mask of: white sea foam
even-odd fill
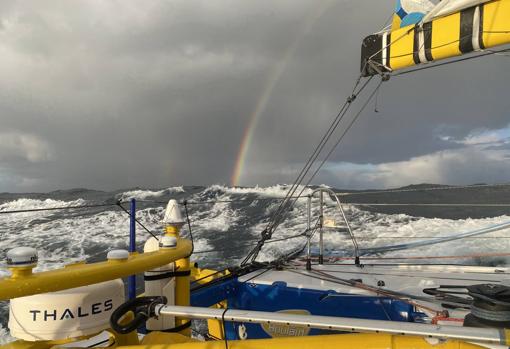
[[[3,215],[0,224],[1,235],[0,250],[5,253],[8,249],[19,246],[32,246],[38,250],[40,258],[37,270],[46,270],[60,267],[71,262],[104,256],[109,249],[128,247],[129,217],[123,212],[113,207],[101,212],[82,215],[78,212],[71,214],[61,214],[65,211],[47,211]],[[209,201],[208,205],[188,205],[196,252],[218,248],[216,253],[197,254],[193,259],[215,265],[236,264],[239,260],[225,260],[222,250],[231,244],[257,240],[281,201],[258,201],[246,202],[246,198],[278,198],[286,195],[289,186],[278,185],[273,187],[235,188],[211,186],[186,198],[191,202]],[[509,215],[490,218],[457,220],[413,217],[402,214],[378,214],[347,206],[346,213],[362,248],[390,245],[471,231],[510,220]],[[404,251],[389,252],[383,256],[415,256],[420,255],[435,256],[510,251],[510,229],[484,235],[480,238],[471,238]],[[307,226],[306,211],[306,200],[298,200],[295,206],[275,232],[273,238],[290,237],[304,232]],[[26,199],[18,199],[0,205],[0,211],[34,208],[77,206],[88,203],[82,199],[69,201]],[[305,238],[301,238],[266,244],[260,253],[259,260],[271,260],[285,252],[304,246]],[[137,219],[158,236],[162,233],[163,204],[156,207],[144,208],[137,211]],[[343,250],[349,256],[352,246],[350,239],[346,234],[327,230],[324,236],[325,245],[328,250]],[[134,196],[140,199],[167,194],[169,189],[161,191],[134,191],[122,193],[125,198]],[[340,221],[340,216],[332,201],[328,199],[324,217]],[[505,259],[482,259],[475,261],[484,264],[507,264]],[[141,243],[150,236],[138,225],[137,242]],[[9,341],[6,330],[0,328],[0,343]],[[313,218],[318,218],[318,199],[314,198]],[[470,260],[447,260],[452,263],[467,262],[474,263]],[[318,247],[318,236],[314,235],[313,246]],[[236,254],[240,259],[245,252],[241,248]],[[184,189],[171,188],[181,194]],[[182,232],[187,234],[187,225]],[[2,314],[6,313],[4,304]]]
[[[0,204],[0,211],[22,210],[33,209],[42,209],[47,208],[60,207],[77,206],[85,204],[85,200],[81,199],[70,201],[65,201],[49,199],[41,200],[37,199],[21,198],[16,200],[7,202]]]
[[[503,216],[480,219],[469,219],[459,220],[432,218],[418,218],[400,214],[388,215],[368,212],[350,206],[347,216],[352,217],[350,221],[354,233],[361,248],[378,247],[425,240],[430,240],[431,238],[449,236],[484,228],[510,221],[510,216]],[[509,251],[510,245],[510,228],[499,231],[465,239],[400,251],[386,252],[384,257],[445,256],[454,256]],[[273,238],[291,236],[302,232],[307,228],[304,219],[306,212],[303,204],[296,206],[294,217],[278,228]],[[345,233],[340,233],[326,228],[324,235],[324,244],[326,249],[331,251],[336,250],[347,251],[347,254],[352,255],[352,244],[349,236]],[[292,243],[286,241],[266,245],[260,256],[260,260],[269,260],[273,259],[284,251],[289,251],[302,245],[306,239],[301,238]],[[337,222],[341,222],[341,217],[332,204],[325,211],[325,218],[332,218]],[[502,265],[509,261],[498,257],[497,262]],[[316,234],[313,240],[314,246],[318,247],[318,235]],[[264,227],[260,225],[254,228],[254,235]],[[456,263],[466,261],[459,259],[450,261]]]
[[[285,197],[290,187],[289,185],[277,185],[266,187],[261,187],[257,186],[253,187],[228,187],[220,185],[213,185],[207,188],[203,193],[214,192],[219,192],[228,195],[234,194],[235,195],[251,194],[255,194],[261,197],[273,197],[277,198],[281,197]],[[308,188],[304,189],[302,196],[303,195],[308,195],[312,190]],[[299,186],[296,191],[296,195],[303,190],[303,186]]]
[[[1,326],[0,327],[0,345],[3,345],[11,342],[15,340],[9,333],[9,331]]]
[[[122,193],[117,197],[121,200],[129,200],[133,198],[140,200],[145,200],[158,198],[167,195],[175,193],[184,193],[185,189],[181,186],[175,186],[177,187],[172,187],[165,189],[157,191],[147,190],[137,190],[127,191]]]

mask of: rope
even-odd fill
[[[347,133],[351,128],[376,94],[383,82],[382,79],[372,92],[362,107],[354,117],[339,138],[336,143],[332,146],[330,150],[311,176],[303,187],[303,188],[300,192],[297,197],[301,197],[304,191],[315,177],[326,162],[338,146],[343,139]],[[296,204],[297,200],[296,198],[289,207],[293,207]]]
[[[489,187],[499,187],[506,186],[510,187],[510,183],[501,183],[497,184],[482,184],[459,186],[445,186],[426,188],[399,189],[377,190],[363,191],[359,192],[345,193],[335,193],[336,195],[341,196],[359,195],[376,194],[394,193],[409,192],[431,191],[442,190],[448,190],[467,189]]]
[[[427,310],[436,314],[441,313],[441,311],[415,302],[406,298],[418,298],[411,295],[401,293],[393,291],[370,286],[356,281],[343,279],[315,269],[309,272],[304,273],[295,269],[290,268],[286,270],[291,272],[309,277],[315,278],[322,281],[327,281],[345,286],[347,286],[362,289],[376,294],[377,295],[381,295],[396,299],[422,309]],[[424,301],[432,302],[434,299],[427,299]],[[316,274],[315,276],[312,274]]]
[[[129,217],[133,218],[138,225],[139,225],[147,232],[158,241],[159,241],[159,238],[144,225],[135,217],[131,217],[131,213],[126,209],[124,208],[119,200],[117,203],[117,204]]]
[[[86,205],[70,206],[60,207],[42,208],[26,209],[20,210],[16,210],[0,211],[0,215],[1,214],[26,213],[31,212],[47,211],[62,210],[78,209],[95,208],[100,207],[115,206],[118,204],[92,204],[90,205]]]
[[[509,228],[510,226],[510,221],[506,221],[506,222],[494,225],[484,228],[468,232],[450,236],[446,237],[436,238],[431,240],[427,240],[404,244],[384,246],[381,247],[367,248],[360,250],[365,253],[378,253],[401,250],[405,250],[420,247],[449,242],[470,237],[498,231]]]
[[[272,239],[265,242],[267,244],[284,241],[295,239],[300,237],[304,237],[306,236],[306,232],[302,233],[300,233],[295,235],[283,238],[276,239]],[[233,249],[231,248],[226,248],[222,249],[215,249],[203,250],[194,252],[194,254],[199,254],[213,252],[229,251]],[[245,247],[253,247],[254,245],[253,243],[259,241],[257,240],[249,240],[251,241],[246,243],[234,246],[234,248]]]
[[[187,202],[186,199],[183,203],[185,210],[185,212],[190,238],[192,245],[192,249],[190,255],[191,256],[194,252],[194,241],[191,226],[188,210],[187,206]]]
[[[438,207],[510,207],[510,204],[473,204],[453,203],[449,204],[435,203],[345,203],[346,205],[359,206],[409,206]]]
[[[490,253],[458,255],[434,256],[418,256],[396,257],[363,257],[363,260],[414,260],[443,259],[460,259],[477,258],[500,257],[510,257],[510,253],[502,252],[500,253]],[[331,262],[348,260],[352,260],[354,257],[331,257],[326,260]],[[312,259],[317,259],[317,257],[313,256]]]
[[[292,203],[287,205],[287,209],[292,208],[296,203],[310,183],[340,143],[374,96],[377,91],[380,87],[383,81],[381,81],[376,88],[371,94],[360,110],[354,117],[336,142],[308,180]],[[371,80],[369,78],[359,91],[351,96],[347,101],[347,107],[340,115],[338,122],[334,125],[333,132],[337,127],[339,123],[343,118],[351,105],[353,100],[361,93]],[[270,227],[271,229],[269,236],[269,239],[283,220],[283,211],[278,218],[278,215]],[[330,133],[325,143],[321,145],[320,150],[315,159],[311,162],[300,180],[299,185],[304,179],[304,177],[308,172],[318,156],[328,142],[331,135]],[[260,246],[252,258],[252,262],[255,259],[262,246]],[[292,196],[298,188],[297,185],[291,195]]]
[[[221,316],[221,319],[223,327],[223,331],[225,346],[226,349],[228,349],[228,341],[226,332],[226,328],[225,315],[228,310],[229,310],[227,306],[223,312]]]
[[[350,97],[348,97],[330,126],[327,131],[323,136],[297,177],[284,199],[273,215],[265,230],[273,230],[276,225],[278,225],[277,221],[282,215],[288,202],[289,198],[293,196],[296,191],[313,164],[316,160],[324,148],[341,121],[346,114],[350,107],[361,91],[367,86],[371,79],[368,79],[358,92],[355,92],[361,80],[361,75],[356,82]],[[269,235],[273,234],[269,231]]]

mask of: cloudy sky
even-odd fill
[[[250,136],[239,178],[239,185],[264,185],[292,181],[347,96],[358,73],[361,38],[381,28],[390,15],[394,0],[271,0],[101,1],[0,1],[0,191],[45,191],[78,187],[102,189],[231,183],[245,133]],[[370,105],[314,182],[350,188],[389,187],[425,182],[452,184],[510,181],[510,101],[508,97],[509,57],[494,56],[395,78],[383,85],[378,98],[379,113]]]

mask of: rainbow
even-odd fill
[[[275,87],[286,69],[288,64],[292,59],[297,49],[302,38],[308,34],[316,22],[330,6],[334,0],[326,0],[320,4],[312,15],[308,17],[303,28],[287,48],[282,58],[278,62],[272,70],[270,75],[263,87],[261,95],[259,96],[254,110],[251,114],[248,122],[243,134],[231,178],[231,186],[238,186],[243,173],[250,144],[252,143],[253,136],[257,127],[258,121],[265,110]]]

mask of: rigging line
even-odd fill
[[[496,52],[492,50],[488,49],[484,49],[484,50],[481,51],[484,52],[489,52],[497,56],[510,57],[510,54],[503,52],[499,53],[501,52]]]
[[[385,31],[391,27],[390,23],[391,24],[393,17],[396,14],[392,11],[389,16],[384,23],[379,33],[381,33]]]
[[[393,45],[403,38],[408,35],[413,31],[414,31],[416,27],[411,28],[396,39],[380,49],[380,50],[376,52],[367,59],[367,63],[380,53]],[[464,39],[472,36],[472,34],[468,34],[453,41],[430,48],[435,49],[450,45],[459,42]],[[388,59],[405,57],[420,52],[418,51],[414,51],[411,53],[388,57],[390,58]],[[510,32],[510,31],[484,31],[483,33],[491,34],[495,34],[499,33],[502,34],[506,34]],[[422,31],[427,32],[429,36],[432,34],[432,30],[425,30],[421,28]],[[424,46],[424,42],[420,48],[421,50]],[[366,67],[366,63],[365,65],[362,70]]]
[[[373,77],[370,77],[359,90],[350,96],[347,101],[347,107],[338,114],[337,119],[330,129],[331,131],[327,137],[325,141],[320,147],[319,151],[316,155],[311,162],[307,163],[306,170],[300,180],[298,184],[295,188],[291,196],[295,193],[313,165],[333,134],[336,130],[339,124],[343,119],[353,102],[362,91],[366,88]],[[274,216],[273,223],[271,227],[272,231],[281,223],[279,222],[283,217],[283,211],[279,212],[279,214]],[[301,197],[309,182],[308,182],[297,196],[297,198]],[[289,206],[292,207],[297,200],[296,198],[293,203]]]
[[[293,196],[297,188],[304,178],[309,169],[313,164],[337,127],[340,122],[352,103],[356,98],[356,97],[368,84],[372,80],[369,78],[357,92],[356,90],[360,83],[362,78],[361,75],[358,78],[350,95],[340,110],[325,134],[324,135],[305,165],[289,190],[284,200]],[[277,213],[283,208],[284,204],[283,202],[273,216],[272,221],[276,217]]]
[[[266,229],[270,228],[272,223],[275,219],[282,211],[287,201],[287,198],[293,195],[306,174],[311,166],[322,150],[341,120],[345,114],[345,111],[349,109],[350,105],[354,99],[353,98],[355,91],[361,80],[361,74],[357,80],[353,89],[351,96],[345,102],[329,127],[327,131],[323,136],[319,143],[316,147],[305,165],[301,170],[298,176],[289,190],[286,195],[283,201],[277,209],[273,215]],[[365,87],[367,83],[366,81]]]
[[[158,241],[159,241],[159,238],[144,225],[135,217],[132,217],[138,225],[139,225],[147,232]],[[126,209],[123,207],[120,201],[118,201],[117,204],[129,217],[131,217],[131,213]]]
[[[185,209],[185,213],[188,227],[192,247],[191,251],[190,256],[193,254],[194,250],[194,241],[191,226],[188,210],[187,203],[186,199],[183,203]]]
[[[363,202],[359,203],[353,202],[342,202],[342,204],[354,206],[408,206],[453,207],[510,207],[510,203],[379,203]],[[495,184],[493,185],[485,185],[445,187],[441,187],[425,189],[382,190],[378,191],[343,193],[336,192],[336,196],[344,196],[392,193],[434,190],[450,190],[468,188],[474,188],[500,186],[510,186],[510,184]],[[251,199],[240,199],[224,200],[200,202],[187,202],[187,205],[202,205],[220,203],[251,203],[255,201],[279,201],[284,200],[284,197],[275,197],[271,198]],[[290,198],[307,199],[309,195],[302,195],[300,196],[293,196]],[[149,202],[160,203],[156,201],[142,201],[145,202]]]
[[[400,36],[396,39],[385,46],[383,47],[368,58],[362,70],[362,71],[366,68],[366,64],[370,61],[376,56],[380,53],[388,48],[392,45],[396,43],[402,39],[406,36],[410,34],[414,29],[414,27],[405,32]]]
[[[458,59],[450,60],[445,62],[428,65],[417,68],[404,71],[402,71],[398,73],[391,74],[391,76],[396,77],[423,70],[435,68],[446,65],[460,62],[479,58],[491,55],[497,55],[498,53],[502,53],[509,52],[510,50],[510,49],[502,49],[504,50],[491,51]]]
[[[362,107],[354,117],[341,135],[337,141],[331,148],[327,155],[316,169],[312,175],[308,180],[298,196],[301,196],[305,189],[310,183],[318,173],[323,166],[335,150],[348,132],[371,101],[383,83],[382,79],[372,92]],[[294,201],[291,205],[292,208],[298,200],[294,200]]]
[[[327,279],[326,281],[344,283],[342,282],[352,283],[352,285],[350,286],[372,292],[379,296],[380,295],[386,296],[394,299],[399,300],[420,308],[436,313],[440,313],[441,311],[415,302],[415,300],[419,300],[431,303],[436,303],[432,300],[436,300],[428,297],[422,297],[404,293],[388,289],[384,289],[377,287],[372,286],[355,281],[346,280],[317,269],[313,269],[311,272],[316,274],[321,275]]]
[[[425,188],[400,189],[374,190],[346,193],[336,192],[335,194],[338,196],[364,195],[375,194],[395,193],[408,192],[430,191],[441,190],[451,190],[464,189],[492,187],[496,188],[499,187],[503,187],[507,186],[510,187],[510,183],[499,183],[495,184],[480,184],[460,186],[444,186]]]
[[[479,204],[473,203],[475,204],[453,203],[449,204],[435,203],[351,203],[345,202],[346,205],[359,206],[393,206],[412,207],[416,206],[427,207],[510,207],[510,204]]]
[[[65,210],[74,209],[78,209],[95,208],[100,207],[115,206],[118,204],[93,204],[91,205],[84,205],[72,206],[60,207],[42,208],[26,209],[20,210],[16,210],[0,211],[0,214],[5,214],[24,213],[33,212],[46,211]]]
[[[441,236],[371,236],[373,237],[366,236],[362,237],[358,236],[356,236],[357,239],[361,240],[365,240],[388,239],[426,239],[443,238],[447,238],[450,236],[439,235]],[[510,236],[494,236],[490,237],[480,236],[474,236],[470,237],[464,237],[463,239],[467,240],[476,239],[510,239]]]
[[[349,280],[343,279],[315,269],[310,273],[305,273],[293,268],[286,269],[291,272],[323,281],[327,281],[341,285],[351,287],[362,289],[376,294],[377,295],[381,295],[396,299],[414,306],[420,308],[436,313],[441,312],[436,309],[414,302],[412,299],[420,300],[432,303],[435,303],[433,298],[415,296],[390,290],[383,289],[366,285],[361,283]]]
[[[225,315],[228,310],[229,310],[228,305],[227,305],[225,309],[222,313],[221,318],[223,330],[223,332],[225,347],[226,349],[230,349],[228,347],[228,341],[227,337],[226,328]]]
[[[495,224],[488,227],[448,236],[448,237],[429,239],[431,240],[425,240],[409,243],[376,247],[366,248],[361,249],[362,254],[368,254],[411,249],[419,247],[427,246],[449,242],[459,240],[464,238],[486,234],[510,228],[510,221],[506,221],[506,222]]]
[[[409,53],[402,54],[400,55],[390,56],[389,59],[397,58],[401,58],[411,56],[420,52],[424,47],[427,40],[432,35],[432,31],[430,30],[431,31],[427,31],[429,36],[422,44],[418,49]],[[452,41],[436,46],[430,48],[430,50],[433,50],[451,45],[458,43],[463,40],[472,37],[472,34],[468,34],[464,36]]]
[[[426,259],[424,260],[433,259],[460,259],[475,258],[498,257],[510,257],[510,253],[506,252],[502,252],[500,253],[496,253],[474,254],[460,255],[452,256],[454,255],[442,256],[416,256],[394,257],[363,257],[363,260],[419,260]],[[354,257],[330,257],[325,259],[329,261],[333,261],[352,260]],[[312,259],[317,259],[317,256],[312,256]]]
[[[265,198],[242,199],[215,200],[201,201],[187,201],[187,205],[203,205],[221,203],[228,203],[247,202],[266,201],[270,201],[283,200],[285,197],[269,197]],[[166,204],[169,202],[154,200],[137,200],[137,204],[138,202],[145,203],[149,203]],[[178,202],[179,205],[184,205],[184,201],[180,201],[182,202]],[[306,196],[302,196],[301,198],[306,198]],[[294,198],[296,197],[291,197]]]
[[[212,252],[228,251],[233,249],[231,248],[247,247],[251,247],[255,245],[253,243],[258,241],[258,239],[256,240],[251,240],[248,242],[244,244],[237,245],[230,248],[219,249],[215,249],[203,250],[194,252],[194,254],[198,254]],[[287,237],[276,239],[267,240],[265,243],[267,244],[284,241],[290,240],[305,236],[306,232],[298,234]]]
[[[286,195],[286,196],[272,216],[266,227],[261,233],[262,237],[257,245],[246,257],[241,263],[242,266],[246,264],[251,259],[252,263],[256,259],[257,255],[265,241],[271,238],[274,228],[274,224],[283,213],[289,201],[288,197],[292,197],[296,191],[311,167],[320,154],[332,135],[336,129],[339,123],[343,118],[357,96],[368,84],[371,81],[372,77],[369,78],[360,89],[356,93],[356,89],[361,81],[362,77],[360,74],[354,86],[352,95],[347,98],[340,111],[335,118],[332,124],[317,146]]]

